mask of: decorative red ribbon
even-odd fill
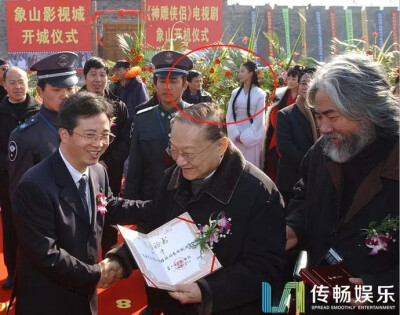
[[[215,260],[216,260],[216,256],[214,253],[212,260],[211,268],[211,272],[215,271],[214,270]]]
[[[143,273],[142,274],[155,288],[159,288],[150,280],[152,279],[150,279]]]
[[[193,224],[195,224],[195,222],[184,218],[182,217],[176,217],[179,219],[186,222]]]

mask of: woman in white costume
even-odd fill
[[[238,122],[238,123],[227,125],[228,137],[242,153],[247,160],[262,170],[262,156],[263,142],[265,134],[265,112],[264,112],[266,93],[259,87],[258,78],[256,72],[257,67],[255,63],[249,61],[241,64],[239,75],[239,79],[241,83],[240,87],[233,90],[228,107],[226,121],[227,123]],[[253,117],[245,121],[241,122],[240,121],[249,117]],[[261,111],[261,113],[254,117],[251,116]]]

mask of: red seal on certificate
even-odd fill
[[[184,269],[186,266],[186,262],[183,257],[182,259],[181,257],[179,258],[177,258],[174,262],[174,267],[178,270]]]

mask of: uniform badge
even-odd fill
[[[13,141],[12,140],[9,144],[9,160],[12,162],[16,159],[18,151],[17,144]]]
[[[65,54],[63,54],[59,56],[59,58],[58,65],[62,68],[63,68],[69,63],[68,58],[69,57]]]
[[[174,60],[172,53],[168,52],[166,53],[165,54],[165,62],[169,64],[172,64]]]

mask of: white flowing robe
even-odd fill
[[[227,125],[228,137],[242,153],[247,160],[262,170],[262,156],[265,133],[265,112],[264,110],[253,119],[253,123],[249,120],[236,124]],[[266,92],[259,88],[260,87],[252,86],[250,93],[250,116],[262,110],[265,106]],[[245,94],[243,88],[235,102],[236,122],[248,117],[247,110],[247,106],[248,94]],[[239,87],[233,91],[229,102],[226,119],[226,123],[234,122],[232,107],[233,101],[239,89]],[[241,143],[240,143],[235,139],[239,136]]]

